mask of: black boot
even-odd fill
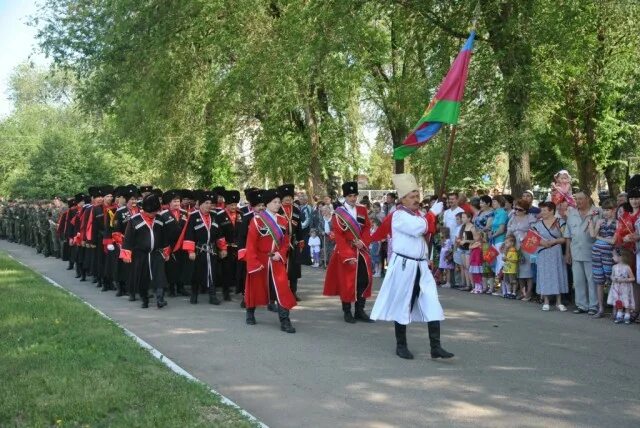
[[[82,282],[86,282],[86,271],[84,270],[82,270],[81,277],[80,281]]]
[[[101,279],[102,287],[101,291],[104,292],[111,290],[112,288],[109,280],[105,279]]]
[[[157,307],[160,308],[161,308],[167,305],[167,303],[165,299],[164,298],[164,289],[160,288],[156,290],[156,297]]]
[[[209,304],[216,305],[220,305],[221,303],[219,299],[218,299],[214,289],[213,293],[210,293],[209,296]]]
[[[128,301],[135,301],[136,299],[136,295],[135,291],[132,286],[128,293],[129,295]]]
[[[432,321],[428,323],[428,328],[430,344],[431,352],[431,358],[451,358],[455,355],[449,352],[448,352],[441,347],[440,340],[440,321]]]
[[[81,278],[82,274],[81,272],[82,270],[78,263],[75,267],[76,269],[76,273],[75,278]]]
[[[296,331],[294,327],[292,325],[289,316],[289,310],[282,308],[279,304],[278,307],[278,311],[281,327],[281,331],[288,333],[295,333]]]
[[[149,307],[149,303],[148,298],[146,299],[143,298],[142,301],[141,308],[145,308],[145,309]]]
[[[169,284],[169,297],[176,297],[176,284]]]
[[[230,301],[232,300],[230,295],[229,291],[225,291],[223,294],[223,297],[224,301]]]
[[[356,301],[354,317],[356,320],[368,323],[373,323],[374,321],[370,319],[369,315],[364,311],[364,308],[366,301],[364,298],[361,298]]]
[[[242,298],[242,299],[240,303],[240,307],[242,308],[246,308],[246,303],[243,295]]]
[[[342,307],[344,314],[344,318],[345,322],[353,324],[353,323],[357,323],[351,312],[351,303],[347,302],[342,302]]]
[[[396,353],[400,358],[407,359],[413,359],[414,357],[412,353],[408,350],[406,336],[406,325],[398,324],[400,323],[395,322],[395,333],[397,345],[396,349]]]
[[[126,294],[124,290],[124,285],[122,282],[118,282],[117,289],[116,297],[120,297]]]
[[[255,308],[247,308],[246,313],[246,324],[250,325],[254,325],[256,324],[255,313]]]
[[[92,279],[92,283],[95,284],[99,282],[99,278],[96,276],[95,275]],[[101,283],[100,285],[97,286],[100,287],[101,287]]]
[[[69,261],[68,265],[67,270],[73,270],[74,268],[74,263],[70,261]]]
[[[192,293],[190,297],[190,303],[193,304],[197,304],[198,302],[198,294],[193,292]]]

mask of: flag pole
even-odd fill
[[[453,146],[457,129],[456,124],[451,126],[450,136],[448,144],[444,167],[443,174],[439,191],[437,195],[439,198],[447,190],[446,186],[446,182],[451,159]],[[478,18],[480,11],[480,2],[478,1],[474,10],[473,15],[471,22],[471,31],[475,31]]]
[[[451,128],[449,140],[445,160],[443,173],[440,187],[439,192],[437,195],[439,198],[446,190],[446,182],[451,159],[453,146],[455,138],[457,127],[454,125],[452,125]]]

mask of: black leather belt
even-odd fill
[[[394,252],[396,255],[401,257],[407,259],[419,262],[423,261],[427,261],[427,259],[419,259],[403,255],[403,254],[398,253],[394,251]]]

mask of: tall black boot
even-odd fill
[[[355,310],[354,317],[356,320],[368,323],[373,323],[374,321],[370,319],[369,315],[364,311],[364,308],[366,301],[364,298],[358,298],[355,304]]]
[[[198,291],[199,291],[197,286],[192,285],[191,288],[190,303],[193,304],[197,304],[198,302]]]
[[[95,284],[99,282],[99,278],[97,276],[93,276],[92,281],[93,284]],[[101,283],[100,285],[97,286],[100,287],[101,287]]]
[[[430,344],[432,358],[451,358],[455,355],[449,352],[448,352],[441,347],[440,340],[440,321],[432,321],[428,323],[428,328]]]
[[[82,268],[81,277],[80,281],[82,282],[86,282],[87,278],[86,280],[86,271],[83,269]]]
[[[161,308],[167,305],[167,303],[165,299],[164,298],[164,290],[163,288],[159,288],[157,289],[156,290],[156,296],[157,308]]]
[[[124,288],[124,283],[120,281],[117,284],[117,290],[116,297],[120,297],[126,294]]]
[[[75,278],[81,278],[82,274],[82,269],[79,263],[76,263],[75,269],[76,267],[76,273]]]
[[[140,296],[142,301],[141,308],[148,308],[149,306],[149,301],[148,290],[142,289],[140,291]]]
[[[171,283],[170,285],[169,283],[169,297],[176,297],[176,285],[175,283]]]
[[[131,301],[135,301],[136,299],[136,292],[135,288],[131,285],[130,284],[128,288],[129,290],[128,292],[129,296],[128,300]]]
[[[221,303],[219,299],[218,299],[216,295],[216,291],[214,286],[211,286],[209,289],[209,303],[213,305],[220,305]]]
[[[396,354],[401,358],[408,359],[412,359],[414,358],[413,354],[409,351],[407,346],[406,331],[406,325],[398,324],[400,323],[395,322],[395,334],[397,346],[396,349]]]
[[[355,323],[356,321],[351,312],[351,303],[347,302],[342,302],[342,307],[344,314],[344,318],[345,322],[350,323]]]
[[[101,279],[102,287],[101,291],[104,292],[111,290],[112,288],[110,282],[112,281],[105,279],[107,278],[103,278]]]
[[[256,324],[255,313],[255,308],[247,308],[246,311],[246,324],[250,325],[254,325]]]
[[[73,270],[74,268],[74,264],[71,260],[70,262],[69,260],[67,270]]]
[[[289,333],[295,333],[296,331],[294,327],[292,325],[289,316],[289,310],[283,308],[282,306],[278,305],[278,313],[280,321],[281,327],[281,331],[283,331]]]

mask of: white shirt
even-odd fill
[[[309,237],[309,241],[308,244],[310,248],[316,252],[319,251],[320,245],[321,245],[320,238],[317,236],[313,237]]]
[[[327,235],[329,235],[331,231],[331,218],[328,219],[323,217],[324,227],[324,233]]]
[[[342,205],[344,206],[345,209],[351,214],[354,220],[358,219],[357,218],[357,211],[355,206],[352,207],[352,206],[346,203]]]
[[[450,240],[455,243],[455,237],[458,235],[454,234],[457,227],[456,215],[465,211],[461,208],[457,206],[454,210],[450,208],[444,211],[443,216],[443,223],[445,227],[449,228],[450,234]]]
[[[413,215],[403,210],[397,210],[393,215],[392,222],[393,252],[399,254],[416,259],[426,259],[428,256],[428,247],[424,235],[428,230],[428,225],[426,219],[421,216]]]

